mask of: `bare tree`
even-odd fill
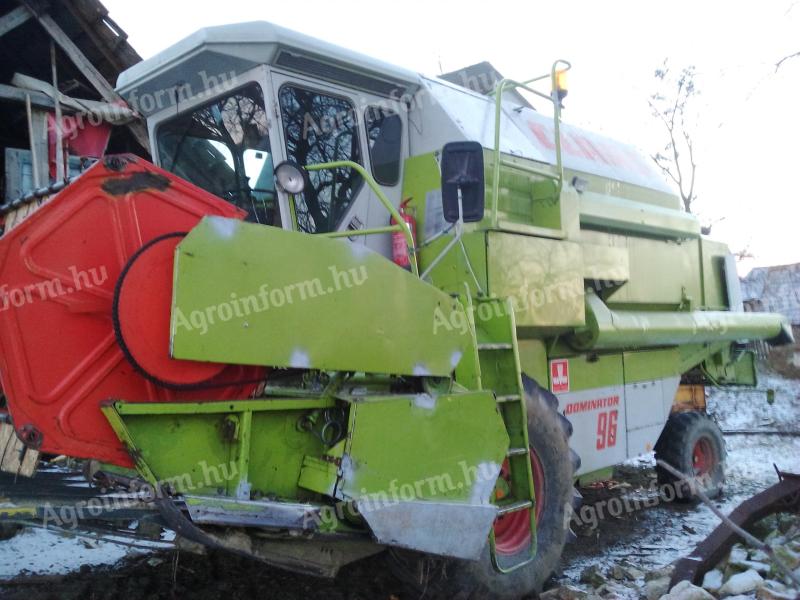
[[[738,250],[732,252],[732,253],[738,263],[745,260],[756,258],[754,254],[750,251],[750,243]]]
[[[658,85],[658,91],[651,96],[649,102],[653,115],[663,123],[667,134],[667,142],[662,150],[651,156],[660,170],[676,183],[686,212],[692,212],[692,204],[696,196],[694,191],[696,170],[693,141],[687,122],[687,109],[693,96],[698,93],[695,87],[695,66],[684,67],[678,74],[672,72],[665,60],[662,66],[656,69],[654,74]]]

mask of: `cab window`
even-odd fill
[[[278,226],[279,219],[273,177],[273,165],[263,93],[259,85],[252,83],[225,96],[216,99],[190,112],[182,114],[160,125],[156,136],[161,167],[246,211],[248,221]]]
[[[349,100],[327,93],[285,84],[279,91],[279,101],[288,158],[302,166],[337,161],[352,161],[362,164],[362,159],[354,107]],[[355,198],[363,182],[361,176],[351,167],[309,172],[310,183],[302,194],[295,197],[295,211],[298,227],[302,232],[317,233],[336,231]]]
[[[399,115],[389,109],[378,106],[369,106],[365,112],[365,121],[372,173],[376,181],[382,185],[393,186],[398,183],[400,174],[402,130],[402,121]]]

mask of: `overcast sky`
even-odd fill
[[[263,19],[430,75],[452,70],[487,59],[506,76],[521,79],[544,73],[555,58],[566,58],[573,64],[564,120],[634,144],[651,154],[664,145],[663,133],[648,109],[648,96],[656,89],[652,71],[667,57],[674,68],[697,66],[696,130],[694,136],[698,167],[696,208],[705,223],[715,222],[711,236],[728,242],[734,251],[748,247],[756,258],[739,265],[742,272],[753,266],[800,262],[800,188],[800,57],[786,62],[776,73],[775,64],[783,56],[800,51],[800,0],[763,0],[759,2],[674,0],[668,2],[592,0],[457,2],[428,0],[390,3],[330,1],[277,2],[182,0],[103,0],[111,15],[128,34],[133,47],[146,59],[203,26]]]

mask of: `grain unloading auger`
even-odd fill
[[[3,467],[23,471],[41,452],[90,459],[94,476],[107,486],[146,482],[163,522],[189,540],[250,554],[286,568],[331,576],[341,565],[388,548],[392,566],[408,581],[435,591],[478,590],[509,598],[539,588],[555,567],[567,535],[576,477],[591,478],[627,458],[652,450],[685,472],[709,476],[711,486],[721,485],[724,450],[718,430],[704,413],[703,385],[753,384],[754,363],[742,340],[787,338],[781,316],[737,312],[738,281],[727,247],[701,237],[697,223],[632,148],[560,123],[563,61],[543,77],[521,83],[503,79],[489,96],[406,71],[260,22],[204,30],[122,75],[119,92],[147,118],[156,166],[133,156],[108,156],[34,211],[25,203],[6,205],[6,228],[0,243],[0,273],[4,302],[0,315],[0,371],[12,423],[2,430],[12,450]],[[506,93],[524,87],[554,105],[550,120]],[[535,91],[538,79],[554,83],[550,94]]]

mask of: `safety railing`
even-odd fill
[[[395,224],[383,227],[370,229],[338,231],[321,234],[326,237],[335,238],[372,235],[399,232],[403,233],[409,253],[409,260],[412,271],[415,275],[419,275],[413,237],[407,224],[397,209],[386,196],[376,181],[362,165],[352,161],[334,161],[332,162],[308,165],[304,168],[308,171],[317,171],[341,168],[351,168],[358,172],[390,214]]]
[[[521,82],[509,79],[504,79],[497,83],[495,90],[490,94],[495,96],[494,155],[492,181],[492,194],[493,202],[491,218],[491,224],[495,229],[498,224],[498,215],[500,184],[500,172],[501,166],[512,167],[525,172],[554,180],[556,185],[556,197],[560,195],[563,184],[563,172],[560,131],[561,111],[561,100],[558,96],[558,91],[560,87],[558,79],[560,74],[570,70],[571,64],[567,61],[559,59],[553,63],[550,73]],[[556,173],[549,171],[515,163],[502,158],[500,146],[502,116],[503,112],[502,103],[503,94],[507,91],[520,88],[552,102],[554,106],[554,142],[556,157]],[[551,79],[551,91],[549,95],[531,87],[534,83],[547,79]]]

